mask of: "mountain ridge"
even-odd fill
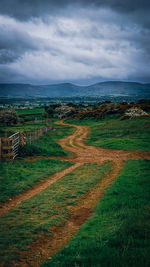
[[[134,95],[149,96],[150,94],[150,85],[149,83],[143,84],[145,83],[134,82],[112,81],[108,81],[104,82],[99,82],[91,85],[85,86],[81,85],[77,85],[70,83],[51,84],[45,85],[36,85],[20,83],[1,83],[0,86],[0,96],[3,97],[71,97],[102,96],[107,96],[114,95],[112,96],[121,95]]]

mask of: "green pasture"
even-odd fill
[[[18,123],[17,125],[9,126],[4,125],[0,125],[0,136],[4,136],[4,133],[7,133],[8,137],[9,136],[19,131],[29,132],[33,132],[47,125],[46,124],[46,123],[42,121],[38,121],[34,120],[36,121],[27,122],[22,124],[23,123]],[[50,122],[49,124],[51,124]]]
[[[36,108],[28,109],[30,108],[26,108],[22,109],[15,109],[15,110],[19,116],[20,115],[33,114],[38,114],[39,113],[40,114],[45,112],[44,108]]]
[[[102,197],[94,210],[95,214],[90,217],[87,222],[82,225],[77,233],[64,248],[60,251],[51,259],[42,264],[41,267],[68,267],[72,266],[75,267],[79,266],[86,267],[117,267],[146,267],[150,266],[150,216],[149,208],[150,206],[150,189],[149,185],[150,179],[150,166],[149,161],[145,160],[141,161],[128,161],[118,177],[105,191]]]
[[[20,156],[64,156],[70,155],[69,153],[61,148],[59,144],[58,146],[57,140],[58,140],[69,135],[73,133],[74,129],[73,127],[62,125],[57,125],[53,123],[51,123],[53,127],[53,129],[49,131],[48,132],[48,133],[42,136],[37,140],[31,142],[33,143],[29,144],[26,144],[22,149],[21,147]]]
[[[71,205],[76,205],[81,196],[87,192],[89,188],[96,184],[98,181],[104,177],[104,175],[110,171],[111,165],[108,161],[106,163],[100,166],[96,164],[86,164],[76,169],[43,191],[39,194],[24,202],[17,207],[1,217],[0,230],[0,254],[1,262],[2,266],[11,266],[11,260],[19,260],[19,251],[26,249],[26,245],[32,243],[38,236],[45,235],[51,235],[51,226],[56,225],[62,225],[71,216],[71,212],[66,208]]]
[[[46,178],[56,172],[66,168],[70,166],[71,164],[67,162],[62,162],[58,160],[46,159],[39,159],[32,162],[30,161],[20,160],[8,162],[0,162],[0,203],[6,201],[13,196],[22,192],[30,187],[35,183],[42,179]]]
[[[107,116],[106,119],[100,120],[89,119],[78,121],[79,120],[69,121],[67,122],[71,123],[89,126],[90,130],[90,132],[88,136],[85,141],[86,145],[98,146],[106,148],[124,150],[131,150],[150,151],[150,141],[149,143],[150,135],[150,117],[142,117],[134,119],[121,121],[119,118],[115,118],[114,116]]]

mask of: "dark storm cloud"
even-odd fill
[[[1,26],[0,27],[0,63],[3,64],[14,61],[21,56],[27,51],[32,50],[36,50],[37,48],[36,42],[28,34],[10,26],[3,25]]]
[[[150,2],[145,0],[141,1],[117,0],[79,0],[81,1],[64,0],[60,1],[56,0],[31,0],[0,0],[0,80],[4,82],[17,82],[50,83],[54,81],[72,81],[72,82],[116,79],[135,80],[147,81],[149,76],[150,62],[150,18],[149,14]]]
[[[75,0],[77,1],[71,0],[31,0],[1,0],[0,3],[0,13],[3,14],[15,17],[19,19],[27,19],[31,17],[37,17],[45,15],[55,11],[55,9],[62,8],[66,7],[68,5],[75,4],[88,6],[89,5],[101,7],[108,7],[124,12],[132,12],[140,10],[147,10],[150,6],[150,1],[148,0],[133,0],[135,1],[127,0]]]

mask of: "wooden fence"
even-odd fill
[[[31,142],[38,139],[43,135],[47,133],[48,131],[52,129],[52,126],[44,126],[46,127],[42,127],[42,128],[37,130],[33,132],[25,132],[25,141],[26,143],[30,143],[31,145]]]
[[[33,132],[28,132],[24,133],[23,131],[18,132],[8,137],[6,133],[5,136],[6,137],[0,138],[0,159],[11,160],[16,158],[19,152],[19,148],[20,144],[22,146],[26,144],[26,143],[30,143],[31,145],[31,142],[38,139],[43,135],[47,133],[48,131],[52,129],[52,126],[46,126],[42,128]]]
[[[8,159],[13,159],[18,155],[18,151],[20,143],[21,143],[21,139],[25,137],[21,137],[23,136],[23,133],[19,132],[16,133],[8,137],[7,138],[7,134],[5,134],[5,137],[1,138],[1,158],[3,159],[10,160]]]

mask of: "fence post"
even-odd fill
[[[9,160],[13,159],[13,148],[12,139],[9,139],[9,137],[7,137],[7,133],[5,133],[5,134],[1,141],[2,141],[1,150],[2,151],[1,154],[2,159]]]
[[[0,160],[2,157],[2,142],[0,137]]]
[[[40,136],[42,136],[48,132],[48,131],[52,129],[53,128],[49,125],[46,126],[41,128],[40,129],[33,132],[26,132],[25,135],[27,144],[29,142],[31,145],[31,142],[40,138]],[[20,134],[20,138],[21,140],[21,136]]]
[[[20,136],[20,145],[23,146],[25,145],[25,139],[24,132],[22,131],[19,132]]]

